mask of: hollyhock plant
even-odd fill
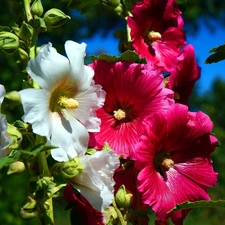
[[[180,52],[180,48],[186,43],[185,38],[185,34],[182,29],[183,23],[180,12],[176,3],[174,0],[157,0],[153,1],[147,0],[143,2],[137,2],[132,9],[132,15],[127,18],[127,23],[131,30],[130,34],[131,38],[132,45],[136,52],[146,59],[148,63],[152,64],[160,68],[164,71],[170,72],[175,65],[177,56]]]
[[[91,155],[86,155],[79,157],[80,162],[83,168],[83,169],[80,173],[69,180],[70,183],[86,198],[93,207],[99,211],[103,211],[111,204],[114,197],[114,187],[115,183],[113,177],[115,170],[119,167],[119,163],[118,156],[114,151],[110,150],[103,150],[95,153]]]
[[[214,172],[210,155],[215,149],[218,143],[217,138],[210,134],[213,128],[213,124],[209,117],[202,112],[188,112],[188,107],[181,104],[173,104],[168,111],[155,113],[144,120],[143,125],[145,126],[145,130],[143,134],[140,138],[140,142],[136,145],[137,151],[137,160],[135,164],[136,168],[140,170],[138,177],[138,189],[142,194],[143,203],[150,205],[155,212],[158,220],[162,221],[171,216],[173,222],[177,225],[183,224],[183,220],[188,212],[187,210],[174,212],[170,216],[166,213],[176,205],[186,201],[210,200],[210,198],[207,192],[207,187],[213,187],[216,183],[218,174]]]
[[[159,110],[163,110],[167,109],[170,103],[173,102],[173,93],[170,89],[163,88],[164,84],[163,77],[160,70],[155,69],[150,65],[142,64],[138,64],[126,61],[112,63],[102,60],[97,60],[91,65],[95,72],[94,79],[97,85],[99,83],[106,92],[106,98],[104,106],[96,111],[97,115],[102,120],[100,132],[93,133],[98,147],[101,148],[106,141],[112,149],[118,154],[123,154],[125,158],[135,159],[135,145],[139,138],[139,136],[143,131],[142,120],[147,116]]]
[[[181,53],[178,57],[176,66],[171,73],[167,82],[166,87],[171,89],[173,90],[175,94],[174,93],[175,102],[180,103],[187,105],[188,105],[188,99],[191,93],[195,83],[200,77],[201,68],[197,65],[197,63],[195,59],[194,47],[190,44],[185,46],[185,47]]]
[[[7,155],[8,151],[8,147],[10,143],[10,137],[7,133],[7,123],[5,115],[4,115],[0,113],[0,157],[3,157]],[[5,89],[3,85],[0,84],[0,111],[1,109],[1,105],[3,101],[5,93]]]
[[[89,67],[84,65],[84,60],[86,45],[85,43],[80,44],[68,40],[65,44],[65,48],[68,58],[60,54],[54,49],[50,43],[41,47],[36,58],[29,61],[27,68],[27,72],[36,83],[40,85],[41,89],[29,88],[19,92],[22,102],[23,108],[25,113],[23,117],[24,121],[32,124],[33,132],[42,136],[46,136],[50,144],[58,147],[51,152],[54,159],[58,161],[66,161],[79,155],[83,155],[86,150],[88,143],[88,132],[99,131],[100,121],[96,116],[95,110],[103,105],[105,97],[105,92],[101,89],[100,85],[95,85],[92,79],[95,72]]]

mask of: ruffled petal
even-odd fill
[[[63,56],[58,53],[57,52],[55,48],[53,48],[51,43],[50,43],[46,45],[43,45],[38,53],[36,58],[33,59],[28,62],[27,71],[30,76],[44,89],[50,90],[53,87],[64,77],[69,75],[69,62],[67,58]]]
[[[5,93],[5,89],[3,85],[0,84],[0,110],[1,108],[1,104],[3,101]]]
[[[5,115],[0,114],[0,141],[1,139],[0,144],[0,157],[2,157],[6,156],[9,150],[7,147],[9,146],[11,138],[7,133],[6,131],[7,129],[7,123]]]
[[[113,187],[115,183],[113,179],[113,175],[115,170],[119,165],[118,156],[112,151],[103,151],[105,150],[94,153],[93,155],[86,155],[80,158],[82,164],[84,168],[81,174],[73,178],[73,186],[80,191],[83,196],[94,206],[97,210],[102,211],[108,207],[111,204],[114,197],[114,187]]]

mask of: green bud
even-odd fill
[[[31,219],[37,216],[37,202],[33,199],[31,197],[27,197],[26,201],[23,207],[21,208],[20,213],[21,217],[24,219]]]
[[[18,130],[17,128],[10,124],[6,124],[8,125],[7,132],[11,137],[11,140],[9,146],[10,149],[15,149],[19,147],[21,143],[22,139],[22,135]]]
[[[100,0],[100,2],[104,5],[108,7],[116,8],[120,3],[120,0]]]
[[[8,32],[2,31],[4,32],[0,32],[0,50],[2,50],[5,54],[10,55],[14,54],[15,52],[19,47],[19,38],[14,34],[10,32]]]
[[[10,109],[12,109],[16,106],[20,105],[21,104],[21,100],[19,95],[17,91],[12,91],[5,94],[5,96],[6,102],[9,103],[9,105],[8,103]]]
[[[47,26],[48,27],[52,28],[56,28],[61,26],[69,19],[71,18],[65,14],[60,10],[55,8],[53,8],[49,10],[44,14],[44,20]]]
[[[22,26],[21,24],[20,30],[18,34],[18,35],[22,40],[27,41],[25,40],[30,40],[32,38],[33,34],[33,27],[25,22],[23,20]]]
[[[63,164],[61,170],[63,175],[65,179],[71,179],[79,174],[83,171],[83,167],[81,163],[79,158],[77,157],[71,160],[64,163]]]
[[[44,11],[43,6],[41,0],[34,0],[33,4],[31,6],[31,11],[32,15],[42,16],[40,15],[42,15]]]
[[[117,205],[121,208],[128,208],[132,205],[133,199],[133,195],[130,191],[126,189],[124,185],[122,185],[117,192],[115,198]]]
[[[110,207],[106,208],[104,212],[106,220],[106,224],[116,224],[118,221],[118,216],[114,207],[112,206],[108,206]]]
[[[7,172],[7,175],[15,174],[19,174],[23,172],[25,170],[25,166],[23,162],[19,161],[18,161],[11,163],[9,166],[9,168]]]

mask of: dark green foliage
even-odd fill
[[[225,59],[225,45],[223,45],[216,47],[213,48],[208,52],[213,53],[213,52],[215,53],[211,55],[206,59],[205,63],[215,63]]]

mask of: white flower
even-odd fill
[[[89,67],[84,65],[84,60],[86,45],[85,43],[80,44],[68,40],[65,44],[65,50],[68,58],[60,54],[54,49],[50,43],[41,47],[36,58],[29,61],[27,68],[27,72],[36,83],[40,85],[41,89],[26,89],[19,92],[21,98],[24,111],[23,120],[32,124],[33,132],[42,136],[46,136],[50,144],[58,147],[51,152],[53,158],[58,161],[66,161],[80,155],[84,155],[87,148],[88,140],[89,136],[87,131],[94,132],[99,131],[100,123],[100,119],[96,117],[95,110],[103,106],[105,98],[105,94],[100,85],[95,85],[93,79],[94,71]]]
[[[115,183],[113,179],[113,174],[114,176],[115,169],[119,167],[119,163],[118,156],[114,151],[110,150],[103,150],[95,153],[91,155],[85,155],[80,157],[80,160],[84,169],[80,174],[76,176],[71,180],[74,187],[88,200],[90,204],[98,210],[103,211],[111,204],[114,197],[114,187]]]
[[[1,114],[0,115],[0,157],[2,157],[6,156],[8,152],[8,148],[10,141],[10,137],[7,133],[7,123],[5,115]],[[5,93],[5,89],[3,85],[0,84],[0,111],[1,109],[1,105],[3,101]]]

